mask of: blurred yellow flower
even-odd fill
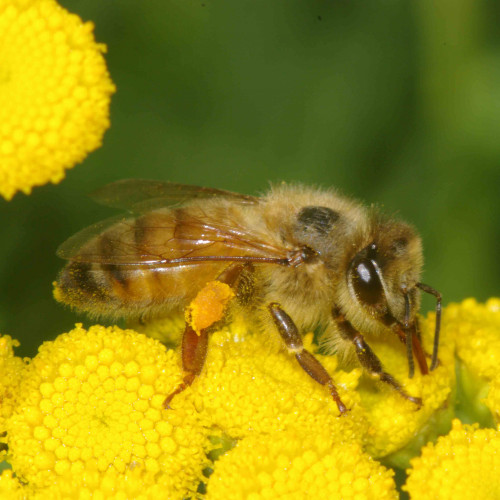
[[[71,14],[52,0],[0,0],[0,30],[2,41],[0,48],[0,160],[0,195],[9,200],[19,189],[28,195],[33,187],[49,182],[58,183],[64,176],[64,170],[83,160],[87,154],[100,146],[103,134],[109,126],[109,108],[110,96],[115,90],[108,73],[103,56],[105,46],[94,41],[92,23],[84,23],[77,15]]]
[[[151,484],[161,483],[165,490],[180,497],[190,491],[196,490],[206,460],[205,451],[207,443],[205,430],[192,406],[179,404],[176,411],[166,411],[163,407],[164,396],[174,389],[180,380],[177,354],[154,340],[130,330],[122,330],[116,327],[93,326],[87,332],[79,324],[74,330],[42,345],[26,371],[19,389],[20,395],[18,403],[6,426],[9,460],[18,476],[32,487],[45,488],[65,477],[78,477],[88,470],[103,473],[111,469],[123,475],[134,468],[144,469],[143,480],[148,479]]]
[[[0,498],[12,500],[20,500],[25,498],[25,491],[22,485],[14,475],[13,471],[9,469],[1,471],[3,472],[0,475]]]
[[[451,432],[446,436],[440,437],[436,444],[429,444],[423,448],[421,456],[411,461],[412,467],[408,472],[409,476],[404,489],[410,493],[411,498],[430,498],[438,500],[466,500],[475,498],[484,500],[500,498],[500,432],[493,429],[479,429],[477,425],[462,425],[459,420],[454,420]]]
[[[470,298],[459,304],[450,304],[446,309],[446,321],[444,325],[445,332],[452,334],[455,339],[458,358],[476,375],[486,380],[492,380],[497,376],[500,363],[500,299],[494,298],[490,299],[484,304],[480,304],[474,299]]]
[[[500,380],[498,368],[500,364],[500,299],[493,298],[482,304],[473,299],[468,299],[459,304],[451,304],[446,308],[444,322],[444,334],[452,337],[456,345],[456,349],[459,396],[460,405],[457,411],[458,415],[470,422],[475,421],[485,426],[492,426],[494,417],[500,424]]]

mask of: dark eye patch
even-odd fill
[[[304,230],[312,230],[318,233],[325,234],[331,229],[340,216],[338,212],[327,207],[317,206],[308,206],[301,209],[297,217],[299,223]]]
[[[358,299],[365,304],[370,305],[375,305],[381,303],[383,299],[383,288],[379,277],[372,261],[368,259],[362,259],[353,267],[353,286]]]

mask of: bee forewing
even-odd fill
[[[226,198],[241,204],[254,204],[258,202],[258,198],[251,196],[218,189],[160,181],[140,179],[125,179],[107,185],[93,192],[90,196],[99,203],[111,207],[129,210],[138,213],[146,213],[154,209],[180,204],[186,201],[194,199]]]
[[[99,237],[113,227],[132,222],[134,220],[120,215],[100,221],[78,232],[70,237],[59,246],[56,252],[57,256],[64,259],[85,262],[93,262],[114,263],[118,257],[113,255],[106,258],[102,255],[85,252],[84,249],[91,241]],[[138,257],[134,254],[133,259],[130,255],[130,262],[136,262]]]
[[[203,216],[203,212],[193,215],[189,209],[158,210],[136,217],[114,217],[88,227],[71,237],[58,248],[57,255],[70,261],[119,265],[150,265],[156,268],[163,266],[167,267],[205,261],[229,260],[241,260],[254,258],[275,260],[287,258],[287,250],[266,243],[264,237],[234,223],[228,224]]]

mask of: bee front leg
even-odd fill
[[[359,360],[363,368],[367,370],[369,374],[392,386],[404,398],[420,407],[423,404],[421,398],[411,396],[405,392],[401,385],[394,377],[383,370],[382,363],[367,343],[363,336],[352,326],[350,322],[345,319],[342,314],[334,312],[334,317],[340,333],[343,339],[351,341],[354,346]]]
[[[297,360],[306,373],[319,383],[327,386],[338,408],[340,414],[345,414],[348,410],[340,398],[337,391],[332,378],[318,360],[308,351],[304,349],[301,337],[297,328],[290,316],[276,303],[271,303],[268,307],[274,322],[283,340],[288,351],[294,354]]]

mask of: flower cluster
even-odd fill
[[[463,394],[464,375],[455,382],[455,345],[460,356],[464,334],[486,335],[492,352],[480,342],[465,349],[472,360],[481,355],[494,360],[494,346],[500,336],[498,299],[483,305],[470,300],[450,306],[444,310],[442,346],[439,367],[430,374],[407,379],[404,347],[399,342],[379,341],[371,344],[386,366],[403,384],[408,393],[423,398],[421,410],[389,387],[364,377],[360,369],[340,370],[335,356],[315,355],[335,379],[341,398],[351,411],[342,417],[327,390],[307,376],[292,356],[266,341],[266,332],[253,331],[241,317],[212,334],[204,370],[191,387],[174,397],[169,410],[164,408],[165,397],[177,388],[182,379],[179,349],[166,348],[161,342],[136,331],[96,325],[85,331],[81,325],[40,347],[38,355],[27,363],[12,355],[13,340],[2,336],[0,389],[7,404],[1,423],[7,458],[12,467],[0,476],[0,496],[8,498],[89,498],[186,498],[296,498],[328,496],[334,498],[397,498],[398,494],[390,465],[406,469],[411,464],[406,489],[417,499],[432,487],[436,498],[467,498],[458,494],[460,483],[472,487],[478,476],[490,493],[500,494],[493,457],[488,467],[481,467],[484,456],[495,457],[500,440],[498,431],[453,423],[453,430],[434,445],[426,444],[449,431],[457,407],[454,394]],[[155,336],[164,329],[170,343],[178,339],[183,322],[174,318],[141,327]],[[421,321],[424,349],[430,350],[434,323],[434,314]],[[317,352],[311,333],[304,337],[305,348]]]
[[[50,182],[57,183],[64,177],[64,171],[84,159],[87,154],[100,146],[103,134],[109,126],[109,109],[110,95],[116,90],[110,79],[103,56],[105,46],[94,41],[92,23],[83,23],[79,17],[66,11],[53,0],[9,0],[0,2],[0,31],[2,35],[0,79],[0,195],[9,200],[19,189],[29,195],[32,187]]]

